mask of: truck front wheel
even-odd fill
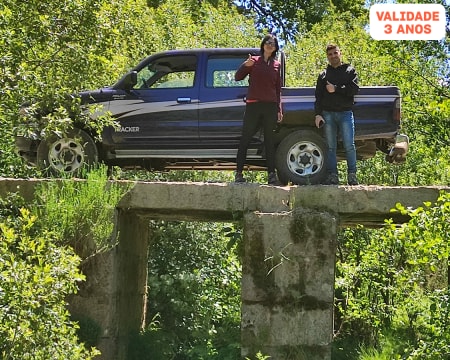
[[[309,130],[298,130],[291,133],[282,140],[277,148],[276,155],[276,165],[280,181],[286,184],[290,182],[299,185],[309,185],[320,184],[325,178],[327,174],[326,169],[326,153],[327,149],[325,140],[318,134]]]
[[[39,167],[52,175],[71,174],[75,175],[80,173],[80,170],[87,166],[97,163],[98,159],[98,151],[94,142],[90,135],[80,129],[73,129],[68,131],[66,135],[62,137],[54,135],[42,141],[39,145],[37,151],[37,162]]]

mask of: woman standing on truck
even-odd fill
[[[266,154],[266,164],[268,172],[268,184],[276,186],[282,185],[278,178],[275,168],[275,152],[274,131],[278,122],[282,122],[281,93],[281,63],[275,59],[279,49],[278,40],[274,35],[268,34],[263,38],[260,48],[260,56],[249,56],[236,72],[235,77],[236,82],[242,80],[249,74],[249,84],[246,101],[246,108],[243,121],[242,133],[237,154],[235,180],[236,183],[242,183],[247,181],[242,175],[248,147],[253,136],[262,125],[264,132],[264,142]]]

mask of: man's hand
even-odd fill
[[[320,115],[316,115],[315,118],[315,124],[317,128],[321,128],[325,123],[325,122],[324,118]]]
[[[280,112],[278,112],[278,114],[277,123],[281,123],[283,119],[283,114]]]
[[[333,83],[332,85],[328,80],[327,83],[326,88],[329,93],[334,93],[336,89],[336,87]]]
[[[252,57],[251,53],[250,55],[249,53],[248,57],[244,63],[245,66],[249,67],[254,65],[255,61]]]

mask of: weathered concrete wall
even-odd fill
[[[87,287],[103,287],[91,292],[89,298],[74,300],[73,308],[94,318],[102,327],[102,338],[99,346],[103,360],[126,360],[129,334],[139,331],[145,320],[146,285],[149,232],[148,221],[152,219],[210,221],[236,221],[244,219],[244,250],[242,282],[242,357],[261,351],[278,360],[329,360],[331,356],[331,340],[333,329],[334,265],[336,232],[338,227],[359,224],[374,227],[381,227],[385,218],[392,218],[394,222],[401,223],[409,219],[389,211],[398,203],[415,208],[427,201],[435,202],[441,190],[450,192],[450,187],[311,186],[295,187],[271,187],[251,184],[155,183],[139,182],[122,198],[117,207],[118,216],[119,244],[108,254],[104,254],[92,264],[95,269],[89,276]],[[9,192],[19,192],[27,199],[31,199],[38,180],[0,179],[0,196],[4,197]]]

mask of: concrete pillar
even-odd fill
[[[117,259],[116,248],[98,254],[85,260],[81,269],[86,277],[86,281],[79,284],[79,292],[68,297],[68,308],[74,320],[81,321],[92,321],[101,329],[96,347],[103,353],[95,360],[109,360],[115,358],[117,342],[117,314],[116,307],[117,303],[116,294],[117,290],[116,271]]]
[[[117,250],[118,258],[116,291],[117,289],[117,351],[115,360],[126,360],[127,356],[128,344],[130,335],[138,333],[145,323],[147,288],[147,272],[149,229],[149,220],[130,211],[119,211],[119,239]]]
[[[244,215],[244,248],[242,276],[241,356],[253,359],[258,352],[277,360],[330,360],[333,324],[334,282],[336,236],[338,223],[335,217],[328,213],[298,208],[291,212],[273,213],[252,212]]]

